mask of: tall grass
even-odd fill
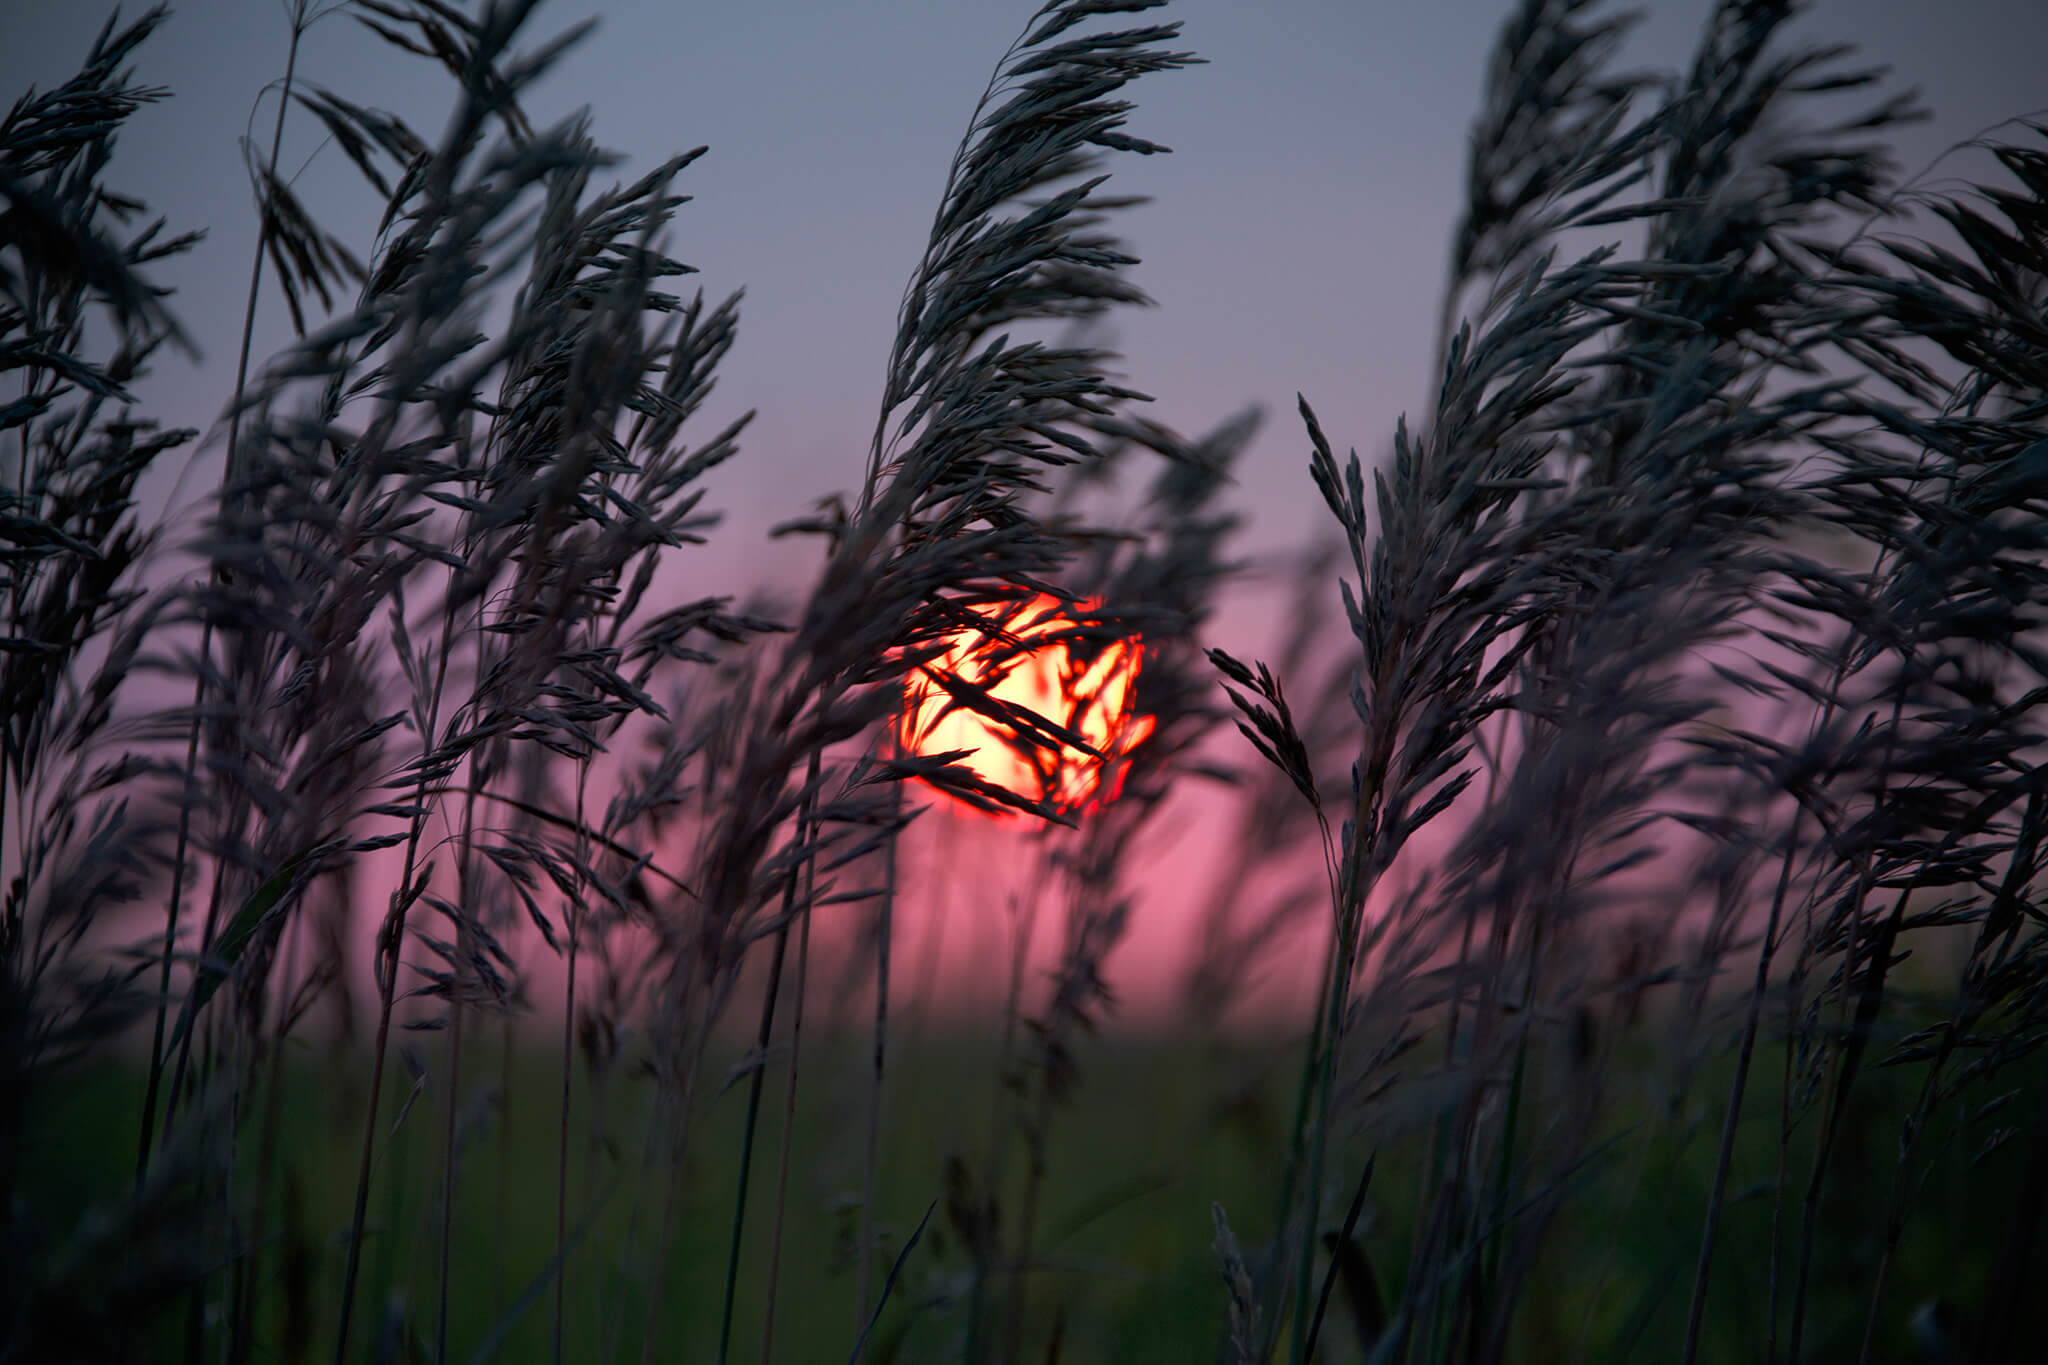
[[[1166,150],[1125,130],[1132,82],[1190,64],[1173,24],[1100,25],[1157,3],[1056,0],[1033,14],[973,109],[900,309],[860,482],[781,531],[817,547],[813,584],[783,611],[679,587],[714,530],[701,480],[740,451],[747,415],[713,414],[740,303],[683,293],[666,243],[697,148],[618,185],[585,116],[539,128],[522,103],[579,35],[535,36],[534,4],[358,3],[294,13],[245,312],[281,292],[296,342],[235,379],[208,526],[182,546],[132,505],[150,463],[194,438],[135,417],[128,386],[179,331],[152,270],[184,245],[102,181],[120,123],[156,97],[125,66],[163,14],[105,28],[76,79],[18,102],[0,127],[0,361],[21,383],[0,413],[7,496],[0,1165],[8,1200],[0,1358],[450,1359],[524,1348],[555,1360],[832,1350],[875,1359],[1159,1358],[1164,1341],[1098,1341],[1067,1250],[1078,1229],[1148,1199],[1170,1244],[1222,1270],[1195,1327],[1224,1360],[2015,1359],[2038,1326],[2028,1272],[2048,1193],[2037,886],[2048,805],[2035,774],[2048,438],[2048,129],[2017,123],[1986,137],[2002,179],[1966,196],[1898,186],[1885,137],[1918,110],[1837,50],[1790,46],[1787,4],[1715,4],[1690,68],[1668,79],[1614,71],[1626,24],[1583,0],[1525,0],[1497,43],[1450,252],[1432,402],[1372,477],[1299,410],[1338,549],[1299,560],[1294,631],[1276,670],[1202,648],[1202,625],[1237,571],[1227,490],[1254,416],[1190,439],[1142,416],[1095,324],[1143,301],[1103,183],[1106,157]],[[1231,702],[1261,771],[1235,772],[1243,837],[1202,902],[1188,998],[1203,1101],[1180,1144],[1242,1152],[1226,1190],[1117,1172],[1076,1204],[1061,1181],[1122,1138],[1132,1099],[1089,1091],[1114,970],[1171,797],[1215,760]],[[1023,827],[1038,876],[1010,897],[999,1031],[961,1087],[941,1050],[906,1044],[899,924],[920,868],[903,854],[911,780]],[[1036,715],[942,662],[963,630],[1008,661],[1029,605],[1048,589],[1074,606],[1058,642],[1085,658],[1142,639],[1145,737],[1118,760],[1112,801],[1001,789],[953,754],[908,753],[895,717],[910,681],[989,721],[1039,774],[1085,745],[1076,715]],[[341,14],[444,72],[454,107],[438,140],[303,78],[299,46]],[[81,1213],[47,1191],[52,1118],[100,1067],[123,1089],[123,1172]],[[285,119],[314,119],[381,209],[374,241],[351,245],[317,224],[275,169]],[[1284,1063],[1225,1021],[1265,962],[1321,945]],[[825,1159],[849,1174],[833,1305],[790,1283],[833,1236],[798,1159],[820,1093],[834,1116]],[[971,1092],[976,1138],[934,1152],[908,1085]],[[1129,515],[1101,491],[1140,462],[1150,477]],[[559,987],[543,1047],[514,1022]],[[1026,970],[1042,917],[1058,939],[1044,975]]]
[[[1576,1187],[1658,1128],[1719,1130],[1687,1309],[1666,1349],[1698,1357],[1759,1048],[1783,1049],[1769,1228],[1739,1253],[1766,1262],[1760,1327],[1740,1350],[1796,1361],[1813,1348],[1813,1279],[1829,1176],[1870,1064],[1924,1067],[1920,1095],[1906,1115],[1861,1331],[1830,1325],[1826,1356],[1891,1357],[1906,1315],[1886,1284],[1937,1105],[1966,1132],[2001,1070],[2030,1050],[2024,904],[2035,872],[2037,495],[2022,473],[2041,446],[2042,153],[1996,144],[2016,188],[1933,202],[1964,254],[1884,235],[1898,209],[1882,133],[1914,111],[1902,98],[1841,105],[1878,81],[1836,49],[1788,50],[1778,35],[1790,6],[1719,5],[1684,78],[1664,85],[1608,71],[1622,26],[1581,4],[1520,5],[1496,49],[1446,295],[1446,327],[1438,400],[1418,435],[1402,430],[1369,500],[1357,457],[1340,463],[1304,400],[1314,479],[1350,546],[1356,757],[1342,798],[1325,796],[1275,679],[1219,654],[1253,740],[1318,810],[1335,809],[1328,1000],[1318,1015],[1259,1347],[1305,1359],[1316,1331],[1312,1284],[1336,1138],[1378,1146],[1411,1131],[1419,1197],[1387,1287],[1355,1292],[1374,1359],[1495,1359],[1516,1354],[1536,1276]],[[1674,1054],[1661,1117],[1618,1105],[1653,993],[1671,997],[1648,1037]],[[2002,1268],[1961,1351],[2008,1359],[2013,1312]],[[1375,1255],[1353,1238],[1354,1204],[1327,1273],[1371,1285]],[[1920,942],[1962,964],[1902,990],[1897,965]],[[1735,1069],[1700,1096],[1702,1058],[1733,1036]],[[1458,813],[1444,856],[1412,857],[1419,831]],[[2024,1201],[2006,1237],[2022,1264],[2039,1211]],[[1984,1000],[1986,952],[2014,994]],[[1562,255],[1601,230],[1626,231],[1625,243]],[[2013,1009],[1988,1036],[1979,1009]]]

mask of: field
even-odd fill
[[[1269,1201],[1285,1115],[1280,1051],[1129,1041],[1103,1044],[1053,1146],[1040,1265],[1032,1278],[1035,1353],[1072,1361],[1209,1360],[1226,1324],[1207,1203],[1217,1201],[1254,1221]],[[1681,1333],[1697,1230],[1668,1211],[1700,1206],[1713,1176],[1708,1106],[1692,1103],[1675,1125],[1655,1102],[1629,1106],[1633,1135],[1578,1182],[1523,1310],[1524,1358],[1606,1360],[1655,1357],[1655,1342]],[[462,1156],[464,1190],[451,1294],[451,1338],[508,1359],[545,1358],[551,1334],[546,1295],[531,1292],[555,1251],[551,1204],[526,1193],[552,1184],[552,1069],[520,1058],[490,1086],[494,1102]],[[679,1272],[650,1321],[645,1276],[601,1253],[580,1257],[569,1278],[569,1357],[634,1359],[651,1324],[658,1359],[705,1359],[714,1353],[743,1101],[735,1091],[705,1111],[675,1252]],[[350,1153],[361,1095],[335,1095],[327,1081],[353,1068],[330,1058],[288,1074],[278,1143],[288,1169],[274,1281],[255,1313],[258,1358],[316,1358],[334,1323],[318,1287],[336,1276],[338,1248],[317,1229],[346,1224]],[[844,1132],[859,1095],[831,1095],[829,1081],[801,1108],[792,1164],[799,1172],[780,1290],[790,1308],[774,1336],[784,1359],[834,1359],[853,1333],[852,1245],[860,1177]],[[884,1248],[893,1255],[930,1201],[942,1199],[946,1158],[986,1150],[995,1039],[906,1048],[880,1175]],[[1914,1361],[1928,1355],[1911,1329],[1941,1303],[1972,1302],[1991,1284],[1996,1251],[1982,1232],[2004,1213],[2002,1192],[2024,1177],[2025,1155],[2009,1148],[1988,1158],[1957,1148],[1934,1165],[1892,1292],[1910,1310],[1876,1358]],[[1882,1226],[1856,1188],[1892,1163],[1879,1134],[1895,1131],[1911,1096],[1894,1084],[1865,1097],[1843,1168],[1856,1172],[1830,1207],[1812,1317],[1816,1356],[1828,1360],[1855,1351]],[[132,1069],[86,1070],[61,1099],[40,1108],[28,1144],[40,1181],[34,1212],[54,1224],[84,1213],[127,1166]],[[395,1359],[428,1358],[408,1287],[436,1283],[431,1228],[407,1224],[427,1213],[437,1147],[410,1119],[391,1148],[389,1184],[371,1246],[366,1302],[380,1306],[378,1351]],[[972,1264],[941,1206],[874,1342],[875,1359],[943,1359],[958,1351]],[[1757,1262],[1731,1257],[1704,1334],[1705,1359],[1740,1359],[1761,1336],[1769,1283]],[[577,1191],[597,1194],[578,1249],[627,1245],[636,1208],[631,1178],[582,1153]],[[759,1351],[764,1247],[746,1247],[733,1354],[749,1359]],[[1414,1189],[1379,1188],[1364,1243],[1399,1245],[1392,1233],[1415,1215]],[[1769,1241],[1767,1185],[1731,1199],[1728,1235],[1736,1246]],[[1761,1094],[1741,1155],[1756,1171],[1771,1168],[1777,1095]],[[80,1303],[68,1338],[85,1358],[111,1346],[101,1300]],[[113,1243],[77,1269],[106,1287],[136,1273]],[[175,1359],[188,1326],[172,1315],[135,1351]],[[1358,1354],[1352,1309],[1340,1298],[1329,1345],[1334,1360]],[[858,1073],[857,1043],[819,1049],[822,1074]]]
[[[1142,303],[1111,172],[1144,155],[1142,92],[1196,61],[1157,0],[1051,0],[1029,16],[971,111],[898,313],[864,465],[773,532],[809,577],[794,600],[696,594],[689,570],[721,550],[703,479],[744,454],[750,415],[709,415],[742,304],[685,292],[668,232],[701,147],[620,185],[588,119],[537,126],[522,98],[575,42],[526,1],[352,0],[326,11],[295,1],[274,130],[248,150],[261,230],[244,311],[199,533],[157,519],[137,489],[199,433],[160,429],[130,387],[186,335],[153,272],[192,243],[107,182],[114,137],[160,98],[129,65],[164,14],[111,20],[75,77],[21,97],[0,125],[0,694],[0,1211],[0,1361],[582,1360],[1443,1362],[2024,1361],[2047,1323],[2033,1288],[2048,1191],[2045,705],[2048,691],[2048,126],[2017,118],[1976,140],[1984,184],[1902,177],[1887,139],[1920,111],[1844,48],[1800,47],[1780,3],[1712,3],[1691,65],[1665,77],[1617,69],[1626,20],[1583,0],[1523,0],[1496,40],[1430,354],[1440,384],[1373,463],[1326,434],[1309,394],[1291,416],[1328,534],[1287,561],[1274,658],[1233,658],[1205,630],[1246,577],[1235,492],[1255,413],[1191,437],[1152,415],[1108,324]],[[346,12],[450,92],[439,136],[300,79],[300,40]],[[314,120],[379,217],[368,242],[323,228],[279,158],[286,118]],[[252,356],[257,300],[285,301],[296,340]],[[1135,952],[1157,957],[1138,1007],[1117,988]]]

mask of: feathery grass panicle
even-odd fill
[[[156,616],[141,576],[161,532],[135,509],[135,489],[158,458],[192,439],[134,412],[131,390],[166,344],[188,346],[155,276],[159,263],[191,247],[197,234],[165,235],[166,223],[105,179],[123,123],[166,93],[138,82],[127,61],[166,16],[157,8],[124,27],[109,18],[74,77],[47,91],[23,93],[0,122],[0,368],[17,391],[0,409],[0,596],[6,618],[0,624],[0,836],[7,876],[0,925],[0,1189],[6,1225],[0,1312],[20,1342],[60,1340],[91,1272],[125,1236],[163,1258],[161,1273],[124,1266],[112,1292],[138,1314],[158,1309],[191,1267],[193,1242],[167,1241],[155,1214],[192,1197],[195,1163],[184,1163],[76,1239],[52,1224],[41,1183],[22,1166],[24,1132],[68,1063],[93,1055],[147,1014],[152,995],[146,955],[118,940],[133,929],[118,916],[156,886],[171,855],[164,809],[148,788],[159,771],[121,683],[144,649]],[[69,1243],[67,1256],[37,1257],[32,1249]]]

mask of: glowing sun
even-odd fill
[[[944,653],[910,676],[897,734],[904,751],[928,755],[960,750],[973,750],[959,762],[987,782],[1069,813],[1115,799],[1121,784],[1125,757],[1153,731],[1153,718],[1134,713],[1136,685],[1142,662],[1141,641],[1128,637],[1102,641],[1077,639],[1101,604],[1090,601],[1065,602],[1041,593],[1004,621],[1002,606],[978,609],[1002,634],[966,629],[955,635]],[[1064,743],[1026,741],[1012,725],[960,705],[932,676],[944,673],[978,686],[1005,704],[1025,708],[1080,736],[1095,753]]]

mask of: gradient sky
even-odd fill
[[[1488,51],[1509,0],[1184,0],[1167,10],[1208,65],[1141,80],[1131,130],[1174,147],[1172,157],[1116,159],[1114,191],[1153,196],[1122,224],[1157,308],[1123,314],[1113,326],[1134,385],[1158,396],[1152,415],[1192,433],[1255,401],[1269,417],[1239,476],[1248,552],[1297,545],[1326,522],[1310,481],[1292,396],[1306,392],[1334,441],[1377,456],[1401,413],[1422,410],[1439,287]],[[679,567],[689,595],[805,579],[813,548],[767,541],[766,527],[859,480],[898,297],[922,245],[948,161],[993,64],[1029,15],[1029,0],[733,0],[720,6],[661,0],[547,0],[530,32],[549,35],[596,13],[601,22],[529,102],[539,123],[590,105],[598,141],[625,154],[622,178],[699,142],[711,149],[680,181],[696,201],[680,211],[669,244],[714,298],[745,286],[739,341],[695,430],[706,436],[742,410],[759,409],[740,458],[714,476],[709,504],[726,510],[727,525]],[[123,132],[113,183],[207,240],[165,273],[203,362],[166,355],[142,391],[151,411],[173,424],[209,427],[230,388],[256,221],[237,141],[253,131],[266,146],[288,39],[283,0],[187,0],[137,57],[140,76],[175,93]],[[1998,120],[2048,107],[2048,3],[2037,0],[1830,0],[1804,16],[1801,33],[1849,40],[1922,92],[1937,116],[1898,138],[1909,172]],[[451,96],[445,78],[338,15],[315,27],[301,56],[301,76],[438,134]],[[107,8],[89,0],[17,0],[0,20],[0,98],[73,72]],[[316,217],[365,250],[373,220],[349,163],[296,111],[282,162]],[[1655,0],[1634,39],[1634,66],[1679,67],[1708,10],[1706,0]],[[1241,593],[1212,625],[1212,641],[1253,656],[1267,650],[1273,620]],[[259,315],[258,359],[288,340],[284,306],[268,294]],[[176,496],[198,498],[215,477],[203,456]],[[1982,168],[1964,157],[1942,163],[1937,179]]]
[[[1448,233],[1455,219],[1463,146],[1504,0],[1186,0],[1167,9],[1209,65],[1140,81],[1132,130],[1174,147],[1174,156],[1117,160],[1115,189],[1154,197],[1124,224],[1157,308],[1125,313],[1114,325],[1134,384],[1159,398],[1153,414],[1188,432],[1253,401],[1270,417],[1241,475],[1251,549],[1289,544],[1321,525],[1292,399],[1305,391],[1335,441],[1377,455],[1400,412],[1419,410]],[[658,0],[546,0],[531,32],[554,33],[595,13],[599,26],[550,76],[532,106],[542,121],[590,105],[599,142],[626,154],[622,176],[699,142],[712,149],[681,181],[696,200],[681,211],[671,244],[710,295],[745,286],[741,333],[702,424],[707,431],[747,407],[760,409],[739,460],[716,476],[711,502],[728,510],[728,526],[689,575],[728,591],[776,571],[765,527],[858,480],[898,296],[923,241],[946,165],[989,70],[1033,6],[1020,0],[753,0],[715,5]],[[188,0],[139,54],[140,76],[174,92],[123,132],[115,183],[144,197],[177,228],[205,225],[207,241],[168,272],[204,363],[166,355],[144,393],[170,422],[208,427],[230,386],[255,221],[237,142],[250,129],[266,144],[274,106],[262,88],[284,70],[284,0]],[[1917,170],[1950,144],[1999,119],[2048,106],[2048,5],[2035,0],[1831,0],[1805,16],[1804,32],[1850,39],[1924,93],[1938,116],[1901,139],[1905,165]],[[438,133],[450,97],[445,79],[338,15],[315,27],[301,58],[302,76]],[[0,22],[0,96],[69,75],[108,9],[89,0],[29,0]],[[350,241],[368,242],[354,171],[302,114],[287,124],[285,160],[303,197]],[[1703,0],[1655,0],[1635,38],[1637,65],[1677,67],[1708,9]],[[288,339],[283,305],[268,297],[259,316],[258,358]],[[182,495],[195,496],[211,479],[187,478]]]

